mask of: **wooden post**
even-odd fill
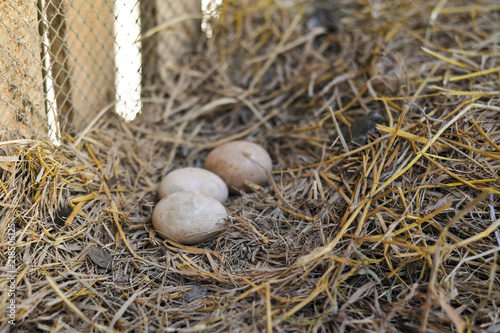
[[[162,28],[159,33],[157,50],[158,56],[158,67],[159,73],[163,80],[168,81],[168,68],[178,65],[183,55],[193,52],[201,33],[201,20],[202,16],[201,7],[201,0],[156,0],[156,12],[157,26]]]
[[[7,129],[15,135],[21,137],[29,137],[47,134],[44,99],[41,54],[41,41],[38,24],[39,20],[36,1],[3,1],[2,6],[2,12],[0,30],[0,131]]]
[[[74,134],[83,129],[103,107],[110,103],[114,98],[114,82],[115,68],[114,63],[113,0],[47,0],[47,18],[50,60],[50,68],[49,75],[52,77],[58,112],[58,121],[61,131]]]
[[[115,99],[115,85],[114,42],[113,24],[114,20],[113,11],[113,0],[73,0],[67,9],[66,14],[67,33],[66,42],[68,53],[67,61],[72,83],[71,92],[71,101],[73,110],[73,131],[82,130],[100,110]]]

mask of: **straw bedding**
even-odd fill
[[[500,7],[493,1],[342,1],[295,5],[290,1],[249,1],[227,2],[219,17],[211,19],[212,37],[201,42],[198,52],[186,56],[181,65],[162,67],[170,79],[150,87],[143,114],[129,125],[110,113],[98,121],[92,129],[58,147],[43,141],[3,141],[0,200],[3,244],[6,248],[8,222],[16,222],[16,328],[28,332],[104,331],[149,332],[163,331],[250,332],[266,331],[287,332],[500,332],[500,269],[498,228],[500,147],[499,94]],[[271,153],[275,171],[268,186],[255,188],[255,192],[232,196],[226,204],[230,216],[227,227],[215,238],[197,246],[185,246],[161,239],[152,228],[151,217],[158,181],[172,169],[185,166],[201,166],[210,149],[235,138],[259,143]],[[2,298],[2,311],[8,306],[6,293]],[[10,327],[4,314],[0,327]]]

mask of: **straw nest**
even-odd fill
[[[8,262],[9,226],[15,228],[15,284],[3,277],[2,288],[15,287],[16,328],[26,332],[102,331],[152,332],[156,331],[309,332],[500,332],[500,278],[498,225],[500,154],[499,94],[500,6],[493,1],[371,1],[365,0],[294,5],[292,1],[230,1],[212,25],[213,37],[203,42],[199,52],[184,57],[182,65],[163,68],[169,80],[151,88],[143,116],[127,125],[115,116],[103,117],[88,131],[58,147],[42,141],[2,141],[0,197],[2,261]],[[151,213],[156,201],[156,184],[170,170],[183,166],[200,166],[210,148],[235,139],[251,140],[264,146],[272,155],[274,166],[273,182],[249,194],[232,196],[226,206],[230,216],[227,228],[217,237],[198,246],[185,246],[161,239],[152,228]],[[9,293],[3,293],[1,328],[8,329]],[[370,126],[360,126],[359,119],[376,119]]]

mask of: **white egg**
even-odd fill
[[[213,237],[219,233],[225,225],[227,214],[225,207],[217,200],[212,197],[203,194],[192,192],[176,192],[160,200],[154,209],[152,219],[154,228],[162,237],[174,240],[180,243],[187,244],[195,244],[200,243]]]
[[[228,188],[222,179],[214,173],[204,169],[198,168],[182,168],[170,172],[161,182],[158,189],[158,194],[159,198],[163,198],[177,192],[185,191],[189,191],[204,194],[213,197],[222,203],[228,199]]]

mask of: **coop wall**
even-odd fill
[[[116,101],[115,86],[118,74],[114,56],[116,49],[122,47],[115,42],[115,15],[121,8],[113,8],[115,0],[34,0],[30,1],[8,0],[3,2],[0,19],[0,57],[1,61],[0,92],[0,129],[20,137],[44,137],[51,131],[57,131],[62,139],[67,134],[75,135],[88,125],[102,109]],[[152,86],[157,78],[168,79],[168,69],[178,64],[184,54],[192,52],[200,36],[201,0],[132,0],[141,10],[141,32],[145,38],[132,41],[141,44],[142,54],[136,55],[142,58],[143,85]],[[49,119],[54,119],[51,128]]]
[[[76,0],[67,6],[64,14],[67,26],[67,33],[65,37],[68,53],[64,60],[74,86],[71,88],[69,96],[71,100],[72,112],[70,119],[73,124],[72,130],[80,132],[99,111],[113,100],[115,95],[114,86],[115,64],[114,65],[113,0],[101,0],[93,2],[86,0]]]
[[[201,32],[201,0],[193,0],[181,1],[177,6],[172,6],[171,0],[156,0],[157,19],[162,30],[159,31],[158,52],[159,58],[158,60],[161,65],[158,69],[160,76],[164,81],[168,81],[168,69],[178,64],[178,62],[186,52],[193,50],[197,42]]]
[[[11,134],[17,134],[28,137],[34,134],[46,134],[44,97],[43,88],[43,80],[41,68],[41,39],[38,30],[39,15],[35,1],[17,1],[2,1],[2,13],[0,21],[0,109],[0,131],[7,131]]]

